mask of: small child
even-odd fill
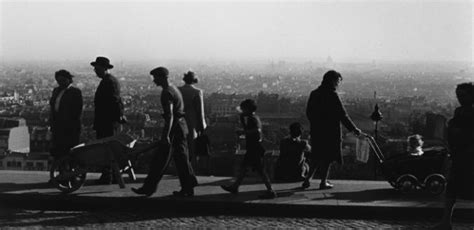
[[[309,170],[309,165],[306,163],[305,154],[306,153],[311,151],[311,146],[309,145],[307,140],[301,139],[303,129],[300,123],[296,122],[291,124],[289,128],[290,132],[290,136],[282,140],[280,144],[280,153],[279,157],[277,161],[277,166],[275,172],[275,177],[277,180],[288,181],[299,181],[304,180]]]
[[[408,143],[407,150],[408,154],[412,156],[419,156],[423,155],[424,151],[423,153],[422,147],[424,143],[421,135],[415,134],[416,135],[412,135],[407,138],[407,145]]]
[[[238,189],[242,182],[248,168],[251,168],[260,174],[267,189],[265,193],[258,197],[262,199],[272,199],[277,197],[277,195],[273,190],[268,176],[264,170],[263,159],[265,151],[262,145],[262,126],[259,117],[255,113],[257,107],[255,101],[247,99],[240,103],[241,112],[240,117],[240,121],[243,127],[246,141],[246,151],[240,170],[240,172],[233,185],[228,186],[224,185],[221,188],[234,194],[238,193]]]

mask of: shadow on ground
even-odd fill
[[[371,189],[367,190],[344,192],[332,192],[331,193],[329,189],[324,198],[316,198],[310,199],[314,201],[329,199],[335,199],[339,201],[343,201],[353,203],[365,203],[377,201],[384,202],[393,202],[408,201],[413,202],[416,204],[423,204],[427,202],[432,202],[436,199],[439,199],[439,197],[428,193],[424,191],[419,191],[408,194],[403,194],[396,190],[392,189]]]

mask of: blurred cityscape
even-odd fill
[[[339,92],[347,111],[357,126],[367,133],[374,134],[374,122],[369,118],[377,103],[384,118],[379,124],[378,139],[387,155],[403,151],[407,135],[418,133],[423,135],[428,146],[442,144],[444,122],[450,118],[457,104],[454,92],[455,86],[459,83],[473,80],[474,70],[472,65],[464,63],[402,63],[392,62],[340,63],[327,56],[326,61],[310,62],[276,60],[248,62],[167,61],[164,65],[170,69],[172,81],[178,86],[183,84],[182,77],[184,72],[191,70],[197,73],[199,82],[196,86],[204,90],[205,114],[209,125],[207,132],[211,141],[211,157],[200,158],[196,166],[200,174],[233,176],[236,163],[241,157],[241,141],[235,131],[239,126],[236,107],[244,98],[254,98],[258,104],[257,113],[263,121],[264,144],[268,154],[267,159],[270,171],[278,155],[279,141],[288,135],[288,125],[293,122],[301,122],[305,128],[304,138],[308,138],[309,127],[305,114],[306,101],[311,91],[318,87],[324,73],[331,68],[342,73],[344,79]],[[99,81],[88,62],[21,62],[0,63],[0,140],[0,169],[37,170],[48,170],[50,141],[50,135],[48,130],[49,100],[55,85],[54,72],[60,69],[67,69],[75,75],[74,84],[82,90],[84,102],[82,141],[86,143],[96,138],[92,129],[93,115],[93,97]],[[124,125],[124,130],[145,143],[153,141],[158,137],[163,124],[159,97],[160,89],[153,84],[148,73],[156,65],[124,61],[114,63],[115,67],[112,72],[120,81],[128,124]],[[374,165],[358,162],[355,156],[356,138],[344,132],[343,151],[345,165],[332,167],[331,177],[349,179],[374,179]],[[149,152],[139,157],[135,165],[137,172],[147,172]]]

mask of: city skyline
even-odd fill
[[[181,1],[176,3],[167,1],[151,2],[147,1],[131,2],[105,1],[98,2],[84,1],[51,2],[39,1],[4,1],[0,2],[0,57],[2,61],[23,60],[88,60],[98,55],[110,56],[112,60],[130,61],[174,59],[205,60],[251,60],[256,59],[276,60],[280,59],[323,60],[330,55],[335,61],[424,61],[428,62],[455,61],[471,63],[473,51],[472,40],[473,25],[472,20],[473,10],[471,1],[337,1],[259,2],[243,1],[233,2],[229,1],[219,2]]]

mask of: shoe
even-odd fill
[[[193,189],[187,190],[182,189],[179,191],[173,191],[173,196],[178,197],[193,197],[194,195],[194,191]]]
[[[229,192],[233,194],[237,194],[238,192],[238,187],[231,186],[221,185],[221,188],[224,190]]]
[[[302,189],[306,189],[310,187],[310,182],[305,180],[302,184],[301,188],[302,186]]]
[[[320,189],[322,190],[327,189],[331,189],[335,186],[334,185],[328,182],[324,182],[326,183],[321,183],[320,185]]]
[[[146,195],[144,196],[149,197],[155,192],[153,191],[144,189],[144,187],[139,187],[141,188],[131,188],[131,190],[135,193],[139,195]]]
[[[259,199],[273,199],[277,197],[277,195],[275,191],[266,191],[265,193],[258,196]]]

